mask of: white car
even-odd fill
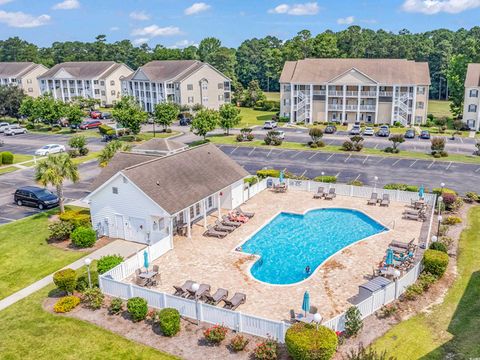
[[[6,122],[0,122],[0,133],[3,133],[4,131],[10,124]]]
[[[65,152],[65,146],[57,144],[48,144],[35,151],[35,155],[40,156],[46,156],[50,154],[59,153]]]
[[[364,129],[363,135],[368,136],[373,136],[375,133],[374,129],[372,127],[368,127]]]
[[[273,129],[277,127],[277,122],[276,122],[272,120],[273,121],[265,121],[263,128],[264,129]]]
[[[27,130],[19,125],[10,125],[3,130],[4,134],[8,136],[9,135],[14,136],[12,135],[22,134],[26,134],[27,132]]]
[[[285,133],[284,131],[276,130],[275,129],[276,136],[280,139],[284,140],[285,138]]]

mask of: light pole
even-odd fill
[[[196,315],[197,325],[199,325],[198,307],[198,299],[197,294],[196,294],[199,289],[200,285],[197,283],[193,283],[191,287],[194,293],[195,293],[194,297],[195,303]]]
[[[84,262],[87,267],[88,278],[89,288],[92,288],[91,277],[90,269],[91,261],[93,261],[89,258],[86,258],[84,261]]]
[[[443,198],[441,195],[438,199],[438,215],[441,215],[441,210],[442,206]]]
[[[321,173],[321,181],[323,184],[323,178],[325,174],[325,173],[323,170]]]
[[[322,319],[322,317],[318,312],[313,315],[313,320],[316,324],[316,328],[318,331],[318,326]]]
[[[376,191],[377,184],[378,178],[378,176],[374,176],[374,191]]]
[[[437,238],[440,234],[439,235],[441,223],[443,219],[443,218],[440,214],[438,217],[438,223],[437,234]]]
[[[441,187],[441,194],[439,195],[443,195],[443,191],[445,186],[445,183],[442,182],[440,185]]]
[[[433,243],[438,241],[438,237],[434,235],[434,236],[431,237],[432,244]]]

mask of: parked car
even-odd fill
[[[277,122],[272,120],[268,121],[265,121],[263,128],[264,129],[273,129],[277,127]]]
[[[14,196],[14,202],[19,206],[28,206],[37,207],[42,210],[43,209],[54,207],[58,205],[59,201],[59,197],[47,189],[34,186],[26,186],[20,188],[15,191]]]
[[[326,127],[324,131],[325,134],[334,134],[337,130],[336,126],[334,125],[330,125],[326,126]]]
[[[50,154],[65,152],[66,151],[65,146],[57,144],[48,144],[35,151],[35,155],[40,156],[46,156]]]
[[[368,136],[373,136],[375,133],[374,129],[372,127],[368,127],[363,131],[363,135]]]
[[[360,135],[361,133],[361,129],[360,125],[355,124],[351,129],[349,133],[351,135]]]
[[[58,125],[60,125],[62,127],[67,127],[69,126],[69,122],[68,119],[64,118],[62,118],[58,121]]]
[[[179,122],[179,125],[182,126],[187,126],[191,124],[191,119],[186,117],[182,117]]]
[[[103,119],[110,119],[112,118],[112,114],[109,112],[101,112],[101,114],[100,118]]]
[[[430,139],[430,134],[428,130],[425,130],[421,131],[419,138],[420,137],[422,139]]]
[[[10,124],[6,122],[0,122],[0,133],[3,133],[6,127],[7,128]]]
[[[26,134],[27,132],[27,130],[19,125],[15,124],[14,125],[10,125],[3,130],[4,134],[8,136],[9,135],[11,136],[21,134]]]
[[[280,139],[284,140],[285,138],[285,132],[280,130],[275,130],[276,136]]]
[[[384,125],[380,127],[377,133],[377,136],[382,137],[388,137],[390,134],[389,126],[388,125]]]
[[[82,122],[79,127],[82,130],[97,128],[101,125],[102,125],[102,122],[98,120],[88,120],[83,122]]]
[[[410,139],[411,139],[415,138],[416,134],[414,130],[413,129],[409,129],[405,132],[404,137]]]
[[[89,116],[93,119],[100,119],[102,115],[103,114],[99,111],[95,110],[94,111],[90,111]]]

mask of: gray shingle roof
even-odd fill
[[[137,70],[143,72],[147,76],[150,81],[159,82],[170,81],[181,75],[185,72],[190,71],[204,65],[201,62],[196,60],[166,60],[164,61],[152,61],[144,65]],[[135,73],[126,78],[126,80],[132,79],[135,75]]]
[[[88,62],[68,62],[60,63],[54,66],[41,76],[40,75],[39,79],[46,78],[50,78],[54,76],[57,72],[63,69],[76,78],[81,78],[85,79],[98,78],[108,71],[108,74],[114,69],[122,65],[112,61],[90,61]]]
[[[470,63],[472,64],[468,64],[468,67],[465,82],[465,87],[479,87],[480,85],[480,64],[476,63]]]
[[[37,66],[35,63],[31,62],[1,62],[0,65],[0,77],[16,77],[20,76],[30,70],[35,68]]]
[[[168,153],[168,152],[177,151],[182,149],[186,149],[188,146],[183,143],[178,141],[161,138],[154,138],[140,145],[134,147],[132,150],[134,152],[149,150]]]

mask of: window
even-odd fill
[[[204,79],[201,83],[201,86],[202,90],[208,90],[208,82],[205,80]]]
[[[28,88],[28,92],[33,92],[33,88]]]
[[[223,95],[218,95],[218,101],[223,101],[224,99]]]
[[[100,92],[99,89],[95,89],[94,93],[97,95],[101,93]]]
[[[423,123],[423,117],[421,116],[416,116],[415,118],[415,122],[416,124],[420,124]]]
[[[189,210],[190,212],[190,219],[194,218],[194,208],[192,205]]]
[[[471,104],[468,107],[468,112],[477,112],[477,105]]]
[[[193,105],[194,101],[194,97],[188,97],[188,103],[192,103]]]
[[[200,212],[200,203],[197,203],[195,206],[195,211],[198,215]]]
[[[114,86],[115,85],[115,81],[113,80],[111,80],[110,83],[111,86]]]
[[[94,79],[93,84],[97,85],[98,84],[98,80],[95,80]]]
[[[111,95],[115,95],[116,91],[115,90],[111,90]]]
[[[208,103],[208,97],[203,97],[202,100],[203,103]]]
[[[27,84],[32,84],[32,79],[27,79]]]
[[[193,91],[193,84],[187,84],[187,90],[189,91]]]
[[[218,83],[218,89],[224,90],[222,89],[224,89],[224,84],[222,83]]]
[[[477,89],[474,89],[470,90],[470,97],[474,97],[477,98],[478,96],[478,91]]]
[[[417,94],[418,94],[422,95],[425,94],[425,87],[421,86],[420,85],[417,89]]]
[[[213,196],[209,196],[211,197],[208,197],[208,206],[209,208],[213,207]]]
[[[100,81],[100,85],[103,86],[105,85],[105,82],[104,81]]]
[[[106,94],[106,93],[103,89],[101,92],[102,97],[103,96],[107,95]]]
[[[417,107],[419,109],[424,109],[424,102],[417,102],[416,108]]]
[[[116,187],[112,187],[112,193],[114,194],[118,194],[118,188]]]

